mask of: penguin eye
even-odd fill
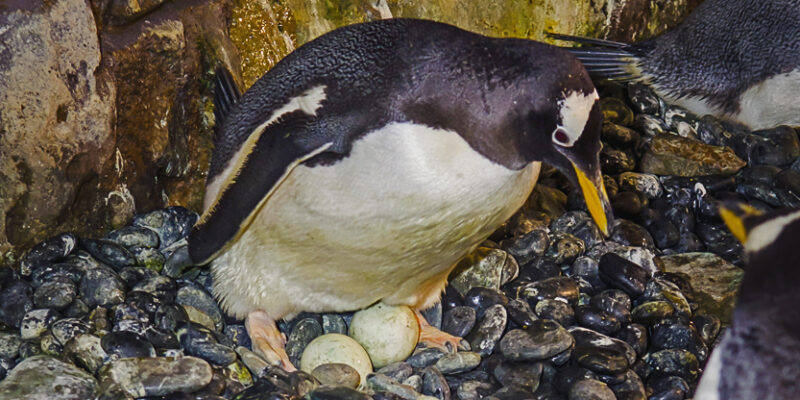
[[[554,131],[553,136],[553,141],[561,145],[568,145],[569,143],[569,136],[563,129],[559,128]]]

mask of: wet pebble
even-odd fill
[[[503,334],[507,324],[507,310],[500,304],[496,304],[486,309],[483,316],[471,333],[464,338],[469,342],[471,350],[482,356],[487,356],[491,354]]]
[[[180,305],[194,308],[209,318],[213,325],[213,329],[220,331],[223,327],[223,319],[222,314],[212,296],[204,289],[197,285],[191,284],[186,284],[179,288],[176,295],[175,302]]]
[[[606,311],[599,310],[589,306],[580,306],[575,309],[576,322],[580,325],[587,328],[595,330],[602,333],[611,335],[620,330],[621,326],[620,320]]]
[[[529,328],[538,317],[532,309],[527,301],[520,299],[512,299],[506,306],[509,319],[518,326],[524,329]]]
[[[116,358],[137,357],[156,357],[155,347],[143,337],[133,332],[121,331],[118,332],[112,332],[104,336],[101,341],[101,348],[110,356],[116,356]]]
[[[75,298],[77,291],[75,283],[66,277],[58,276],[44,283],[35,290],[33,296],[34,305],[39,308],[49,308],[57,310],[61,310],[71,304]]]
[[[668,349],[649,353],[643,358],[654,371],[662,374],[679,376],[689,382],[695,382],[699,376],[700,372],[699,362],[695,355],[687,350],[681,349]]]
[[[135,226],[127,226],[111,232],[105,238],[127,248],[139,247],[148,248],[157,248],[159,245],[159,238],[155,231],[147,228]]]
[[[374,400],[374,398],[366,394],[355,389],[343,386],[321,386],[311,391],[308,395],[310,400]]]
[[[346,364],[336,363],[318,365],[311,373],[315,378],[319,380],[322,385],[332,385],[345,386],[351,388],[355,388],[359,385],[361,378],[356,370],[352,367]]]
[[[23,281],[16,280],[6,286],[0,293],[0,321],[2,323],[12,327],[19,327],[25,314],[35,307],[31,298],[33,293],[30,285]]]
[[[589,379],[586,379],[575,382],[574,384],[570,389],[568,395],[568,400],[616,400],[614,393],[606,384],[597,380]]]
[[[519,329],[512,330],[505,334],[500,342],[500,351],[508,360],[515,361],[535,361],[544,360],[554,356],[570,348],[574,343],[573,337],[569,333],[569,332],[556,322],[548,320],[535,320],[531,327],[525,330]]]
[[[163,396],[178,392],[190,393],[198,390],[211,382],[213,375],[212,367],[205,361],[194,357],[189,356],[178,358],[164,357],[142,358],[124,358],[113,361],[102,367],[99,373],[102,390],[114,384],[133,397],[158,396]]]
[[[526,284],[518,289],[518,295],[526,299],[533,304],[545,299],[556,299],[560,298],[565,300],[572,304],[577,302],[579,295],[579,288],[577,283],[572,279],[568,277],[553,277]]]
[[[39,338],[52,324],[60,318],[59,313],[51,309],[33,309],[25,314],[20,324],[20,337],[24,340],[30,340]]]
[[[462,337],[468,334],[473,328],[476,322],[477,314],[475,308],[467,306],[458,306],[446,311],[443,318],[442,327],[443,331],[459,337]]]
[[[80,295],[82,299],[89,307],[102,306],[109,306],[122,303],[125,297],[125,285],[112,269],[105,267],[98,267],[88,270],[81,280],[79,290]]]
[[[288,337],[286,344],[286,352],[293,364],[298,364],[305,348],[311,341],[324,334],[321,324],[315,318],[303,318],[295,323]]]
[[[133,226],[148,228],[153,230],[159,236],[159,249],[164,249],[171,245],[182,238],[186,237],[198,218],[197,214],[182,207],[170,207],[154,211],[144,214],[134,215]]]
[[[126,248],[112,241],[100,239],[81,239],[81,246],[87,250],[91,255],[101,262],[106,264],[118,270],[124,267],[129,266],[136,265],[136,258]]]
[[[481,287],[474,287],[467,292],[464,297],[464,301],[465,305],[474,308],[476,312],[476,318],[481,319],[488,308],[497,304],[504,306],[509,302],[508,298],[502,293],[497,290]]]
[[[407,363],[415,368],[422,368],[433,365],[442,357],[446,354],[443,350],[437,347],[428,348],[418,349],[406,360]]]
[[[689,325],[677,322],[658,323],[652,327],[652,333],[650,339],[651,346],[653,351],[668,349],[684,349],[689,351],[697,357],[699,363],[704,364],[708,356],[708,348],[694,327]]]
[[[491,370],[492,375],[504,386],[517,386],[525,389],[531,392],[536,391],[539,385],[543,369],[543,362],[537,362],[533,363],[529,362],[513,363],[512,362],[500,361],[498,365]]]
[[[481,360],[481,356],[473,352],[465,351],[463,352],[449,353],[440,358],[435,364],[435,367],[444,374],[455,374],[471,370],[479,365]]]
[[[95,398],[97,382],[92,375],[73,365],[49,356],[33,356],[24,360],[14,367],[0,383],[0,398],[7,399],[41,399],[64,400],[78,400]]]
[[[63,345],[69,342],[74,337],[83,333],[89,333],[91,330],[91,326],[86,322],[80,319],[74,318],[64,318],[55,322],[50,326],[50,330],[59,343]]]
[[[76,246],[77,238],[73,235],[69,233],[62,233],[46,240],[36,245],[27,252],[20,262],[20,273],[24,276],[29,276],[35,270],[45,265],[59,260],[70,254]]]
[[[109,360],[109,356],[103,348],[101,342],[101,338],[95,335],[82,333],[77,335],[64,346],[64,353],[66,357],[74,361],[76,365],[80,366],[94,374],[98,371],[101,366]]]
[[[562,326],[572,326],[575,322],[575,311],[569,304],[564,301],[551,299],[545,299],[538,302],[535,307],[536,314],[542,319],[552,320],[558,323]]]
[[[451,398],[451,390],[446,379],[440,371],[435,368],[430,367],[422,369],[422,387],[421,392],[423,394],[437,398],[441,400],[446,400]]]
[[[0,359],[12,359],[16,358],[19,353],[19,349],[22,343],[22,339],[20,334],[13,332],[8,332],[0,331]]]
[[[639,296],[644,292],[645,286],[648,276],[647,272],[639,266],[613,253],[608,253],[600,259],[599,266],[599,277],[606,283],[611,286],[622,290],[634,298]]]

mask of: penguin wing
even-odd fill
[[[279,185],[297,165],[329,148],[333,142],[328,142],[312,148],[295,139],[307,130],[314,117],[300,110],[285,114],[260,132],[256,131],[245,141],[230,162],[233,168],[213,202],[205,211],[190,233],[188,241],[190,259],[196,265],[202,265],[213,259],[235,241],[249,225],[257,213],[266,203]]]

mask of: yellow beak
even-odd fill
[[[761,215],[761,212],[757,209],[747,204],[740,203],[738,204],[733,204],[731,208],[720,205],[719,208],[719,212],[721,217],[733,235],[743,244],[747,241],[749,232],[744,223],[745,218]]]
[[[573,167],[577,176],[579,184],[581,189],[590,214],[606,238],[610,233],[610,226],[613,222],[613,216],[607,194],[600,174],[591,179],[579,168],[573,162]]]

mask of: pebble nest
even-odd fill
[[[605,240],[585,210],[581,195],[554,170],[545,168],[528,203],[509,221],[455,269],[441,303],[424,313],[431,324],[465,339],[458,354],[419,346],[407,360],[387,365],[366,377],[363,387],[351,367],[329,364],[313,375],[301,371],[290,373],[269,365],[252,352],[243,322],[224,315],[211,295],[212,280],[207,269],[186,266],[185,239],[198,214],[176,206],[136,216],[131,224],[100,239],[78,238],[69,233],[56,236],[32,248],[16,268],[0,268],[0,398],[7,399],[404,399],[690,399],[709,355],[732,310],[735,290],[741,276],[741,246],[717,217],[716,200],[740,200],[763,210],[800,206],[800,144],[797,131],[786,127],[754,132],[706,116],[701,118],[665,103],[642,85],[600,87],[604,117],[601,162],[607,189],[617,219],[610,237]],[[288,336],[287,351],[297,366],[306,344],[324,333],[347,333],[352,313],[338,314],[303,314],[278,326]],[[318,378],[341,385],[321,384]]]

